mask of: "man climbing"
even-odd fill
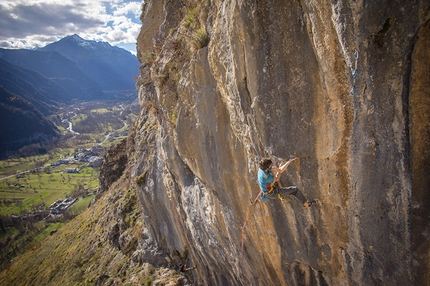
[[[304,207],[309,207],[316,203],[313,201],[307,201],[303,195],[296,186],[293,186],[281,188],[278,183],[281,175],[296,158],[291,159],[278,167],[274,166],[272,160],[269,158],[264,158],[259,162],[258,179],[258,183],[262,191],[261,198],[263,202],[267,202],[269,198],[274,199],[278,198],[282,200],[284,199],[283,195],[293,195],[302,203]]]

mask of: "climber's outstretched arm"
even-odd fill
[[[292,162],[298,158],[296,157],[294,158],[293,158],[288,161],[279,167],[279,172],[281,172],[281,173],[285,171]]]
[[[272,171],[275,175],[275,177],[274,179],[276,182],[280,180],[280,177],[283,172],[287,170],[288,166],[295,160],[297,159],[297,157],[292,159],[291,159],[282,165],[278,168],[279,167],[272,167]]]

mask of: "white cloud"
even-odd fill
[[[123,44],[124,47],[135,43],[141,24],[139,19],[141,11],[141,1],[135,0],[88,0],[2,0],[0,4],[0,46],[11,48],[33,48],[45,45],[72,34],[77,34],[88,40],[107,41],[113,45]]]
[[[141,10],[141,3],[139,2],[131,2],[127,3],[122,3],[118,5],[114,5],[116,6],[116,10],[114,11],[113,15],[126,15],[130,13],[135,15],[134,16],[137,18],[139,18]]]

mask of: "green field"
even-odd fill
[[[94,197],[94,195],[89,195],[89,196],[79,199],[68,211],[71,215],[75,215],[79,214],[85,210]]]
[[[57,168],[50,168],[50,173],[46,173],[40,170],[38,174],[32,173],[26,173],[20,176],[14,176],[0,181],[0,215],[17,215],[23,212],[30,211],[34,209],[40,209],[49,207],[52,203],[59,199],[68,197],[77,189],[77,185],[87,189],[90,194],[98,187],[98,170],[88,167],[82,169],[79,173],[75,174],[64,173],[65,166],[60,166]],[[68,169],[73,166],[67,165]]]

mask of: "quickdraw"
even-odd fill
[[[356,95],[357,91],[356,86],[356,79],[358,76],[358,51],[355,51],[353,57],[354,55],[355,62],[355,66],[353,70],[352,69],[351,73],[353,80],[353,82],[352,87],[350,93],[352,95]]]

